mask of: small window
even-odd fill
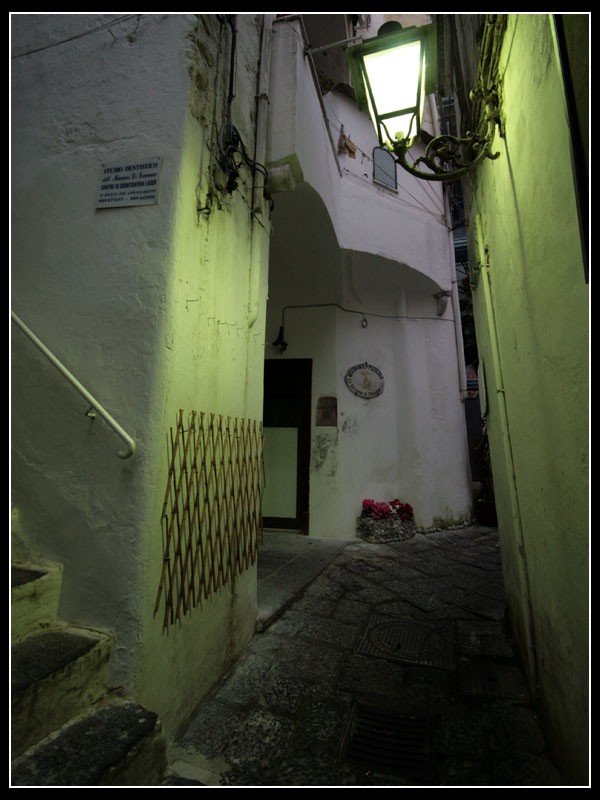
[[[387,150],[380,147],[373,148],[373,181],[397,192],[396,162],[392,154]]]

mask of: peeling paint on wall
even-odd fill
[[[357,418],[353,416],[347,416],[342,423],[341,429],[343,433],[350,437],[354,437],[358,435],[359,431],[359,424]]]
[[[337,472],[337,455],[338,435],[336,430],[335,435],[327,432],[319,433],[314,435],[311,457],[311,472],[317,473],[322,472],[331,477],[335,476]]]

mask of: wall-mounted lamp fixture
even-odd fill
[[[281,355],[286,351],[288,344],[284,338],[285,314],[288,309],[293,309],[335,308],[347,313],[358,314],[362,316],[361,325],[362,328],[367,328],[369,323],[366,317],[366,313],[359,311],[346,308],[336,303],[321,303],[317,304],[289,305],[282,308],[281,323],[277,338],[271,343],[274,348],[278,350]],[[374,315],[377,316],[384,316],[382,315]]]
[[[282,324],[279,329],[279,333],[277,339],[272,342],[272,346],[278,349],[282,356],[288,346],[284,339],[284,328]]]
[[[451,181],[459,178],[487,157],[493,159],[499,156],[490,151],[496,124],[499,118],[497,92],[479,88],[471,93],[471,100],[477,100],[479,120],[475,131],[462,137],[445,134],[432,138],[427,145],[424,155],[411,162],[407,160],[408,150],[420,138],[425,96],[435,91],[436,65],[436,24],[404,29],[397,22],[389,22],[381,27],[377,36],[347,49],[352,81],[356,94],[359,109],[370,113],[381,146],[391,151],[400,165],[411,174],[421,179],[437,181]],[[427,170],[419,169],[422,164]]]

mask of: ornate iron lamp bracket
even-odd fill
[[[469,132],[463,137],[445,134],[433,138],[426,146],[425,154],[411,162],[407,160],[407,153],[413,143],[410,139],[397,140],[393,147],[393,152],[398,164],[412,175],[425,180],[450,182],[462,177],[485,158],[495,160],[501,153],[491,151],[495,128],[500,120],[498,94],[496,90],[489,92],[483,98],[480,91],[474,89],[470,97],[475,101],[479,100],[483,110],[480,124],[476,132]],[[421,165],[425,166],[429,171],[420,170]]]

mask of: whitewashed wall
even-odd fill
[[[286,166],[290,180],[281,183],[282,193],[275,195],[270,271],[266,358],[313,358],[313,421],[310,487],[310,533],[317,536],[354,537],[355,521],[364,497],[386,500],[398,497],[414,506],[419,526],[471,518],[471,486],[460,378],[462,353],[457,342],[452,302],[439,318],[434,294],[454,287],[453,255],[441,187],[420,181],[398,170],[398,193],[372,184],[372,149],[377,143],[372,125],[348,97],[333,91],[324,97],[324,112],[302,49],[299,24],[287,20],[274,24],[273,75],[286,75],[286,82],[272,81],[268,161],[280,171]],[[365,360],[382,370],[385,380],[384,394],[368,401],[351,394],[343,381],[347,369]],[[289,345],[283,357],[269,345],[276,337],[284,306],[330,303],[367,313],[368,327],[361,327],[361,318],[335,307],[288,310],[285,319],[285,338]],[[338,427],[314,427],[318,396],[338,397]],[[356,146],[355,157],[335,153],[341,132]]]
[[[13,329],[12,378],[12,485],[15,516],[13,558],[64,563],[64,587],[60,612],[66,620],[110,631],[115,637],[113,681],[160,713],[168,730],[176,726],[220,675],[252,631],[256,607],[256,576],[253,568],[164,636],[161,615],[152,616],[162,561],[160,516],[168,470],[166,436],[180,408],[261,419],[269,212],[257,201],[262,225],[250,222],[249,172],[240,188],[209,216],[196,212],[207,195],[208,145],[214,109],[221,124],[231,37],[225,30],[219,54],[220,23],[216,15],[140,14],[118,23],[118,15],[17,15],[12,18],[12,307],[137,441],[137,455],[124,462],[115,455],[121,443],[99,418],[91,422],[82,401],[21,335]],[[149,206],[95,210],[101,164],[161,156],[160,203]],[[239,18],[237,90],[232,119],[253,155],[262,18],[244,14]]]

